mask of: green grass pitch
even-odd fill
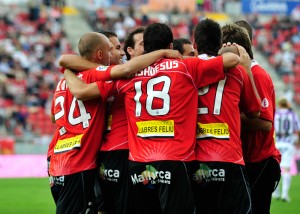
[[[16,214],[20,213],[33,214],[55,214],[55,205],[50,191],[48,178],[19,178],[17,179],[0,179],[0,213],[7,214]]]
[[[23,178],[21,179],[0,179],[0,213],[7,214],[29,213],[32,214],[55,214],[55,205],[51,195],[48,182],[48,178]],[[292,176],[292,185],[290,191],[290,196],[292,200],[290,203],[283,202],[278,200],[272,200],[271,210],[271,214],[281,214],[285,213],[292,214],[300,214],[300,190],[300,175]]]

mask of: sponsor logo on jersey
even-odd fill
[[[104,164],[102,163],[99,169],[99,174],[101,179],[104,180],[110,181],[113,182],[118,182],[120,177],[120,171],[116,169],[109,169],[105,168]]]
[[[150,188],[153,188],[153,185],[157,183],[171,184],[171,172],[167,171],[157,171],[154,167],[150,165],[146,165],[146,170],[144,171],[140,174],[135,174],[131,175],[131,179],[133,184],[142,183]]]
[[[82,133],[81,135],[77,135],[74,137],[69,138],[61,140],[58,140],[56,144],[54,149],[54,153],[59,153],[68,151],[76,148],[77,149],[81,147],[81,139],[83,135]]]
[[[136,122],[137,128],[138,126],[138,131],[137,136],[142,137],[174,137],[174,120],[153,120],[149,121],[144,121]]]
[[[98,66],[96,69],[96,70],[101,71],[105,71],[111,66],[107,66],[101,65],[102,66]]]
[[[193,180],[197,182],[198,183],[202,182],[204,180],[207,182],[214,181],[218,181],[222,182],[225,181],[225,170],[223,169],[212,169],[208,166],[205,164],[200,164],[200,166],[198,170],[193,174]]]
[[[265,98],[261,101],[261,105],[263,108],[267,108],[269,106],[269,102],[267,98]]]
[[[225,123],[211,123],[207,124],[197,123],[197,139],[212,138],[225,139],[229,139],[230,137],[230,131],[228,125]]]

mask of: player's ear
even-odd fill
[[[97,56],[100,60],[103,56],[103,54],[102,50],[98,50],[97,52]]]
[[[173,49],[173,43],[171,43],[169,47],[171,49]]]
[[[127,47],[127,52],[130,54],[128,55],[132,55],[134,51],[132,47]]]
[[[194,41],[193,43],[193,46],[196,51],[197,49],[197,45]]]

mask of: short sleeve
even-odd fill
[[[223,61],[222,56],[218,56],[207,60],[196,58],[188,58],[184,60],[185,65],[186,64],[188,71],[194,79],[197,86],[199,88],[206,86],[219,81],[225,78],[225,76],[223,66]]]
[[[102,99],[105,100],[109,97],[116,93],[115,81],[98,81],[96,82],[101,95]]]
[[[111,70],[114,66],[115,65],[109,66],[104,66],[102,65],[95,68],[88,70],[90,71],[92,76],[95,82],[96,81],[106,81],[111,80],[111,76],[110,74]]]

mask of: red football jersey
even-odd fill
[[[253,61],[251,67],[255,83],[262,102],[261,103],[261,111],[260,118],[265,120],[272,121],[273,125],[269,132],[263,131],[257,131],[251,130],[243,131],[241,136],[243,144],[243,152],[245,161],[250,163],[259,162],[267,158],[272,156],[279,162],[281,161],[281,157],[280,152],[276,149],[274,140],[275,136],[274,130],[274,118],[276,105],[275,102],[275,91],[273,83],[271,78],[269,74],[255,61]]]
[[[225,78],[217,83],[212,84],[199,89],[199,101],[197,127],[196,159],[200,161],[212,161],[227,162],[244,165],[244,161],[242,151],[242,147],[240,137],[240,113],[243,112],[247,113],[258,112],[260,109],[260,101],[256,97],[251,81],[246,71],[240,65],[235,68],[229,69],[225,74]],[[206,54],[198,56],[209,61],[215,58],[213,57],[209,58]]]
[[[234,163],[245,165],[242,150],[242,144],[240,138],[241,125],[240,120],[240,112],[250,113],[260,111],[260,102],[258,98],[257,100],[249,76],[242,66],[238,66],[235,68],[229,69],[225,74],[225,78],[217,83],[212,84],[199,89],[199,97],[198,118],[197,122],[198,126],[197,133],[196,159],[200,161],[214,161]],[[215,57],[209,58],[206,54],[198,56],[204,59],[211,60]],[[253,99],[249,99],[249,97],[253,97]]]
[[[224,78],[223,65],[222,57],[218,57],[212,60],[207,61],[195,58],[191,58],[180,61],[169,59],[162,59],[136,74],[132,79],[126,80],[119,80],[115,82],[116,90],[121,93],[125,93],[125,105],[128,122],[128,131],[129,159],[134,161],[145,162],[164,160],[177,160],[188,161],[196,159],[194,153],[195,142],[197,111],[198,100],[197,99],[197,89],[204,86],[220,80]]]
[[[107,99],[107,107],[106,128],[106,132],[104,136],[103,141],[101,145],[100,151],[106,151],[121,150],[128,149],[128,130],[126,112],[125,110],[124,95],[122,94],[123,95],[113,96]]]
[[[58,139],[59,135],[59,129],[57,128],[54,133],[54,135],[50,143],[49,144],[47,153],[47,157],[49,157],[53,154],[54,148],[55,145]],[[52,108],[53,106],[53,100],[52,102]]]
[[[55,144],[51,158],[50,171],[50,175],[57,176],[73,174],[82,171],[92,169],[96,167],[96,155],[99,150],[104,128],[105,110],[106,106],[104,100],[106,100],[109,95],[105,88],[101,87],[101,94],[102,98],[86,101],[77,100],[71,93],[67,87],[65,79],[62,79],[58,84],[54,94],[54,98],[52,109],[52,113],[55,117],[56,123],[59,130],[59,135],[58,140]],[[99,69],[106,72],[93,72],[95,69],[78,73],[77,76],[87,83],[95,82],[100,79],[107,80],[112,66],[108,67],[103,66]],[[97,82],[99,88],[104,83],[102,82]]]

